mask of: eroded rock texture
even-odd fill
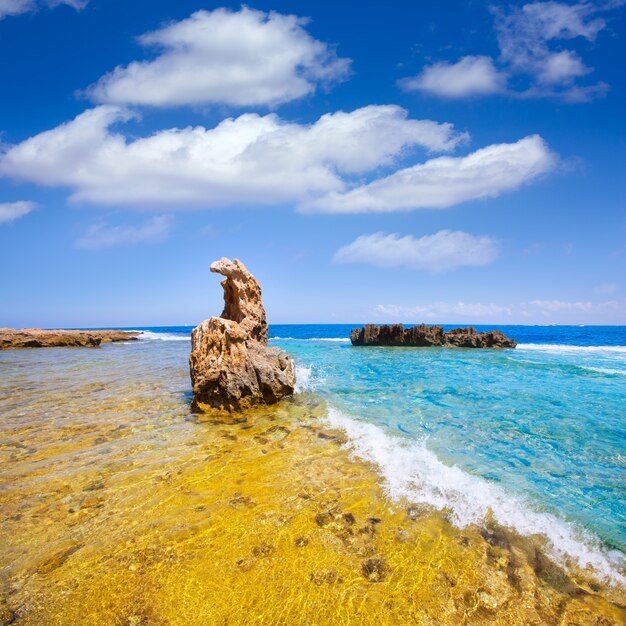
[[[368,324],[361,328],[356,328],[351,331],[350,338],[353,345],[394,346],[410,346],[415,347],[438,346],[477,348],[515,348],[517,344],[514,340],[507,337],[500,331],[478,332],[472,327],[453,329],[447,332],[440,326],[435,325],[429,326],[424,324],[405,329],[402,324],[386,325],[380,325]]]
[[[56,330],[0,328],[0,349],[9,349],[43,347],[96,347],[103,343],[137,340],[141,333],[129,331],[107,330]]]
[[[190,371],[194,395],[193,406],[196,410],[216,409],[230,411],[239,411],[259,405],[272,404],[293,393],[295,382],[295,370],[293,360],[281,350],[268,347],[268,327],[259,283],[240,261],[223,258],[211,264],[211,271],[226,276],[221,283],[224,290],[225,305],[221,317],[213,317],[204,321],[192,331],[192,349],[190,357]]]

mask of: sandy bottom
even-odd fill
[[[539,539],[518,538],[498,528],[456,530],[443,513],[388,501],[372,467],[350,457],[343,434],[325,424],[323,400],[307,394],[232,423],[190,418],[181,398],[128,395],[89,406],[90,419],[80,417],[98,388],[83,384],[69,411],[47,416],[43,399],[39,417],[15,415],[2,425],[0,484],[0,624],[37,625],[104,624],[108,625],[341,624],[507,624],[617,625],[626,623],[625,592],[604,587],[580,572],[567,574],[542,555]]]

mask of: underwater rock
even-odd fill
[[[371,582],[380,582],[384,580],[389,573],[389,569],[386,562],[383,558],[370,558],[362,563],[361,571],[364,577]]]
[[[478,348],[516,348],[517,342],[507,337],[499,330],[478,333],[474,327],[458,328],[446,332],[441,326],[434,325],[430,326],[423,324],[405,329],[402,324],[384,325],[367,324],[361,328],[351,329],[350,338],[353,345],[362,346],[396,346],[419,347],[436,346]]]
[[[215,409],[229,411],[239,411],[259,405],[270,405],[293,393],[295,382],[295,367],[292,359],[280,349],[268,347],[268,326],[259,283],[240,261],[223,258],[210,266],[211,271],[226,276],[221,283],[224,290],[225,305],[221,317],[213,317],[204,321],[192,331],[192,350],[190,356],[190,371],[194,396],[192,407],[197,410]]]
[[[0,626],[8,626],[14,622],[16,617],[12,610],[8,606],[4,598],[0,597]]]
[[[139,338],[140,332],[135,332],[112,330],[60,330],[24,329],[0,328],[0,349],[10,349],[40,347],[96,347],[103,343],[135,340]]]

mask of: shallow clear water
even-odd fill
[[[492,508],[502,521],[528,533],[542,532],[553,536],[557,552],[580,557],[579,541],[593,546],[597,537],[607,551],[626,552],[626,327],[500,327],[521,344],[514,350],[499,351],[427,348],[355,348],[347,340],[351,325],[273,325],[270,329],[271,342],[293,354],[299,366],[299,385],[324,395],[335,415],[380,427],[374,438],[391,435],[393,445],[414,444],[415,466],[392,467],[396,457],[377,460],[392,484],[394,472],[405,472],[415,484],[413,494],[430,490],[428,502],[453,507],[461,524],[474,522]],[[445,466],[454,466],[486,482],[463,486],[472,493],[463,493],[448,481],[459,481],[459,476],[445,476]],[[190,330],[186,328],[156,329],[154,337],[183,339]],[[411,492],[410,486],[395,484],[402,496]],[[556,518],[534,518],[528,512],[551,514]],[[619,553],[612,553],[612,560],[622,561]],[[370,441],[369,447],[383,446],[381,442]]]
[[[190,414],[189,328],[149,328],[142,341],[90,348],[0,351],[0,618],[8,605],[18,624],[165,624],[248,623],[252,613],[259,623],[405,623],[419,620],[450,625],[475,620],[496,624],[557,623],[603,615],[608,624],[623,623],[624,571],[622,562],[624,509],[623,404],[626,342],[623,329],[504,329],[524,343],[517,351],[352,348],[347,340],[349,326],[272,326],[273,343],[291,352],[298,362],[298,395],[286,402],[224,425]],[[594,574],[606,575],[617,587],[596,585]],[[556,566],[545,561],[544,550],[557,558]]]

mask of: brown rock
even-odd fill
[[[0,626],[8,626],[14,622],[16,618],[14,613],[8,606],[5,600],[0,597]]]
[[[435,325],[429,326],[423,324],[405,329],[402,324],[386,325],[380,325],[368,324],[361,328],[351,329],[350,338],[353,345],[364,346],[370,345],[377,346],[396,346],[419,347],[434,346],[480,348],[513,348],[517,345],[514,340],[507,337],[500,331],[478,332],[472,327],[453,329],[447,332],[440,326]]]
[[[112,330],[56,330],[0,328],[0,349],[8,349],[38,347],[97,347],[102,343],[135,340],[139,338],[140,332],[135,332]]]
[[[268,347],[268,327],[259,284],[255,278],[239,260],[232,261],[224,258],[211,265],[211,271],[227,277],[221,283],[224,290],[225,305],[221,317],[213,317],[203,322],[192,331],[192,349],[190,357],[190,370],[194,397],[193,406],[196,410],[217,409],[229,411],[239,411],[258,405],[270,405],[293,393],[295,383],[295,369],[292,359],[280,350]]]
[[[361,571],[364,577],[371,582],[380,582],[385,579],[389,572],[388,566],[383,558],[370,558],[362,563]]]

